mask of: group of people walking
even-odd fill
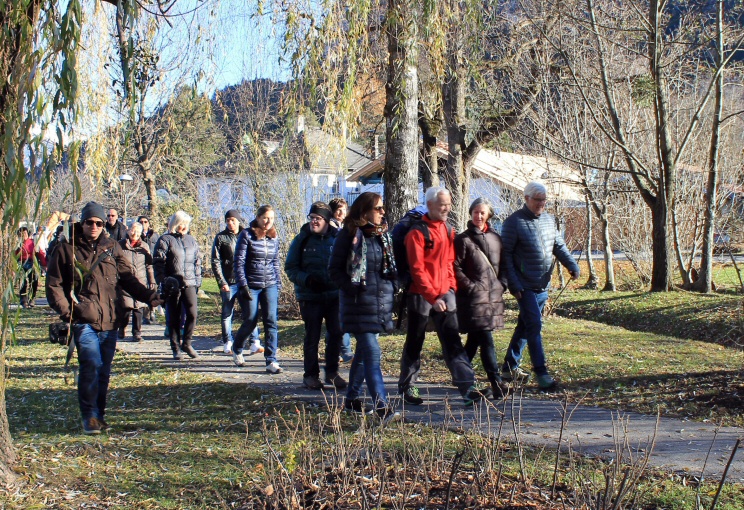
[[[440,186],[426,190],[426,205],[408,213],[401,239],[396,240],[388,228],[382,196],[371,192],[362,193],[350,206],[342,199],[312,203],[306,222],[291,242],[283,267],[294,288],[305,328],[303,385],[317,391],[327,384],[346,393],[344,408],[354,412],[374,412],[386,421],[400,415],[392,409],[382,376],[379,334],[392,332],[395,297],[402,287],[407,320],[397,391],[410,406],[424,404],[417,382],[421,367],[421,353],[429,321],[433,322],[450,375],[467,406],[483,399],[505,397],[509,381],[526,381],[530,374],[520,367],[523,350],[528,347],[539,388],[552,391],[557,384],[547,370],[541,336],[542,314],[556,257],[576,279],[580,271],[545,208],[547,190],[535,181],[525,188],[525,206],[506,219],[500,236],[489,223],[495,211],[482,197],[470,204],[468,229],[457,235],[447,222],[451,207],[451,194]],[[192,345],[197,313],[197,294],[202,282],[201,254],[197,241],[188,233],[192,217],[180,210],[169,219],[168,232],[158,237],[143,215],[122,235],[114,214],[93,201],[85,205],[69,241],[65,239],[48,262],[47,291],[50,304],[69,324],[79,352],[80,372],[78,394],[85,433],[97,433],[106,428],[105,415],[106,396],[115,344],[132,315],[134,341],[141,341],[142,314],[165,301],[168,336],[174,359],[200,357]],[[272,207],[264,204],[246,226],[237,210],[226,211],[225,228],[213,239],[211,265],[220,288],[222,340],[237,367],[245,365],[244,353],[263,353],[268,374],[282,373],[278,358],[278,301],[282,283],[279,238],[275,227],[276,213]],[[497,362],[492,332],[505,326],[503,293],[508,289],[517,298],[520,314],[503,363]],[[478,385],[472,362],[479,349],[489,385]],[[323,322],[326,327],[323,379],[318,355]],[[234,335],[232,324],[236,300],[241,305],[242,323]],[[347,381],[340,373],[340,362],[352,360]],[[260,309],[265,346],[256,338]],[[365,382],[372,409],[362,400]],[[355,337],[355,350],[351,353],[350,336]],[[464,346],[460,334],[467,335]]]

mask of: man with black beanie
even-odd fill
[[[73,225],[70,240],[61,240],[48,262],[46,293],[50,307],[58,313],[62,321],[69,324],[78,353],[79,370],[78,385],[78,395],[84,434],[98,434],[109,427],[104,418],[112,363],[116,347],[118,329],[123,319],[119,304],[124,290],[139,301],[155,306],[161,303],[158,293],[140,282],[118,243],[103,234],[106,214],[104,207],[95,202],[89,202],[82,209],[80,222]]]

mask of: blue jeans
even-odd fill
[[[381,369],[381,351],[378,341],[378,334],[374,333],[355,333],[356,343],[356,351],[350,368],[349,383],[346,396],[347,400],[357,399],[361,395],[363,383],[366,379],[368,391],[376,408],[386,407],[388,401]]]
[[[258,323],[258,308],[260,302],[265,335],[265,349],[264,353],[266,365],[277,361],[276,355],[278,348],[278,288],[276,284],[262,289],[249,289],[253,300],[247,301],[238,293],[238,299],[243,312],[243,321],[235,336],[233,350],[234,354],[241,354],[247,339]]]
[[[538,375],[546,375],[547,371],[541,333],[542,321],[542,311],[548,299],[548,291],[537,292],[530,290],[523,290],[521,299],[517,299],[520,311],[517,324],[510,343],[507,349],[504,364],[505,368],[513,369],[519,366],[525,345],[528,346],[534,372]]]
[[[325,321],[327,333],[326,337],[325,360],[325,374],[328,379],[338,374],[339,362],[339,353],[343,335],[340,325],[338,293],[333,299],[320,298],[316,300],[303,300],[299,302],[302,317],[305,327],[305,334],[303,342],[304,377],[318,377],[320,372],[318,357],[319,345],[323,321]]]
[[[80,411],[83,421],[94,417],[104,419],[112,362],[114,357],[117,339],[117,330],[99,332],[95,330],[89,324],[76,324],[72,326],[74,339],[78,352],[79,375],[78,380],[78,394]]]
[[[342,340],[341,350],[340,355],[345,358],[349,358],[353,353],[351,346],[351,342],[349,333],[344,333]]]
[[[229,285],[229,292],[220,291],[220,294],[222,302],[221,317],[222,337],[222,342],[225,343],[233,340],[232,324],[235,304],[239,291],[237,284]],[[260,333],[257,325],[250,335],[251,342],[258,342]]]

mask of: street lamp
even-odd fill
[[[126,173],[119,176],[119,179],[121,183],[122,188],[123,200],[123,214],[122,218],[125,226],[126,226],[127,216],[127,202],[126,187],[126,183],[133,181],[133,177]]]

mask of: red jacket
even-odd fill
[[[428,225],[430,238],[434,246],[430,249],[424,249],[425,239],[423,232],[412,228],[405,237],[406,254],[408,259],[412,281],[409,292],[422,295],[429,303],[433,304],[441,296],[445,294],[451,289],[456,290],[456,280],[453,266],[455,258],[454,241],[454,229],[448,236],[448,227],[444,221],[432,221],[427,213],[421,218]]]

